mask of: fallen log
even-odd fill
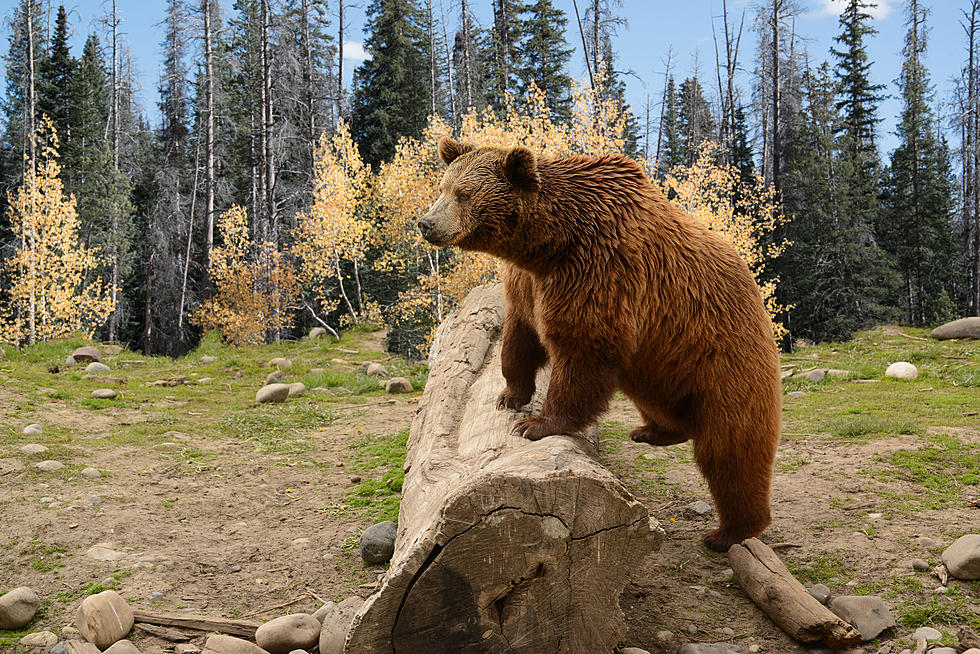
[[[598,462],[596,430],[582,436],[552,436],[533,443],[510,433],[518,412],[496,410],[496,397],[505,385],[500,370],[500,337],[504,313],[502,288],[496,285],[475,289],[440,329],[427,384],[410,432],[395,552],[380,589],[368,598],[353,619],[344,651],[349,653],[476,652],[491,654],[569,652],[611,652],[627,631],[619,600],[630,571],[659,546],[664,533],[642,505]],[[549,380],[549,370],[540,373],[534,411],[539,407]]]
[[[261,623],[244,620],[214,617],[184,616],[135,609],[134,614],[135,622],[142,623],[191,629],[202,631],[211,631],[253,639],[256,631]]]
[[[808,643],[821,641],[833,649],[857,645],[861,642],[861,635],[855,628],[838,617],[814,598],[792,575],[771,548],[754,537],[730,548],[728,554],[735,581],[752,600],[779,626],[790,636],[800,642]]]

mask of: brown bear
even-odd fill
[[[502,350],[502,372],[506,382],[497,407],[515,409],[529,403],[535,388],[535,372],[550,360],[552,368],[550,384],[539,416],[518,420],[514,431],[529,439],[580,431],[597,420],[618,388],[636,404],[644,423],[629,434],[634,441],[666,446],[693,439],[694,456],[715,500],[720,526],[703,537],[707,546],[718,551],[761,533],[770,522],[770,481],[781,424],[781,393],[778,355],[768,314],[751,272],[731,244],[675,207],[651,183],[637,163],[621,155],[538,158],[528,148],[503,149],[465,145],[444,137],[439,143],[439,155],[448,165],[437,201],[418,224],[423,235],[431,244],[486,252],[503,260],[506,310]]]

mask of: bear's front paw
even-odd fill
[[[514,434],[530,440],[535,441],[547,436],[556,434],[565,433],[561,429],[556,427],[555,423],[551,418],[535,417],[529,417],[515,422],[512,431]]]
[[[496,406],[498,410],[509,409],[518,409],[528,404],[530,401],[532,393],[519,393],[512,390],[508,387],[503,390],[498,397]]]

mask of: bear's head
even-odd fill
[[[533,212],[541,182],[538,173],[537,159],[532,151],[523,147],[507,149],[473,146],[443,136],[438,145],[439,154],[448,167],[440,186],[440,196],[418,224],[423,237],[436,246],[454,245],[467,249],[502,255],[513,237],[519,235],[522,221]]]

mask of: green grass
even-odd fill
[[[923,509],[944,509],[954,502],[965,487],[980,485],[980,448],[964,443],[954,436],[946,434],[933,434],[922,437],[924,444],[914,450],[899,450],[888,455],[879,455],[875,458],[879,465],[874,466],[870,473],[874,478],[884,481],[905,481],[921,487],[921,491],[914,494],[909,499]]]
[[[935,628],[945,627],[954,628],[965,625],[969,626],[976,630],[980,629],[980,613],[968,597],[956,586],[951,585],[946,595],[935,595],[925,598],[920,595],[916,595],[900,603],[895,612],[897,622],[907,629],[913,629],[923,626],[931,626]]]
[[[405,450],[409,431],[405,429],[397,434],[382,436],[367,436],[353,443],[348,471],[361,473],[372,478],[364,478],[349,491],[344,501],[345,505],[361,515],[378,520],[397,520],[401,492],[404,479]]]
[[[820,583],[831,587],[840,585],[852,574],[850,565],[843,559],[844,552],[839,550],[833,553],[829,552],[818,553],[805,561],[790,559],[785,560],[788,569],[803,585],[810,585]],[[835,582],[830,580],[839,579]]]

